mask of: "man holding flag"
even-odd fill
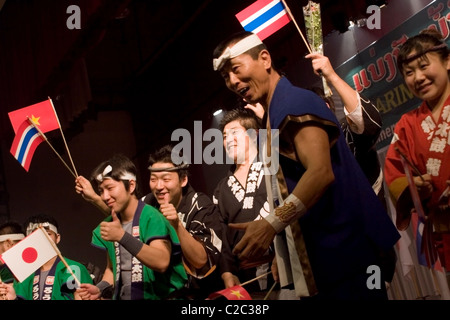
[[[194,190],[189,181],[189,165],[183,163],[176,165],[172,159],[173,146],[165,145],[150,155],[149,160],[150,179],[149,184],[151,192],[140,199],[144,202],[156,208],[164,215],[174,228],[179,238],[183,257],[183,263],[187,272],[188,280],[183,290],[179,292],[182,297],[188,299],[203,299],[209,295],[212,290],[218,290],[224,286],[216,267],[221,254],[222,242],[222,227],[218,209],[207,195]],[[110,209],[92,187],[91,182],[80,175],[76,180],[75,191],[82,195],[84,199],[98,207],[106,215],[110,215]]]
[[[223,78],[227,87],[247,102],[253,104],[261,103],[265,111],[265,123],[268,134],[272,129],[278,129],[280,140],[279,154],[270,154],[272,138],[268,137],[266,149],[270,157],[279,157],[280,171],[273,167],[268,173],[277,176],[278,188],[267,187],[269,199],[278,199],[267,217],[251,222],[228,225],[245,231],[243,238],[235,247],[234,252],[241,260],[254,259],[265,253],[274,239],[278,268],[285,274],[286,282],[291,278],[298,296],[334,300],[387,300],[380,252],[391,250],[400,237],[395,227],[347,145],[339,124],[335,116],[322,99],[311,91],[294,86],[274,69],[271,56],[264,43],[253,33],[244,31],[235,34],[220,43],[213,52],[213,67]],[[374,266],[377,270],[374,275],[369,272]],[[278,193],[272,195],[273,189]]]
[[[121,154],[117,154],[100,164],[93,170],[92,179],[100,193],[101,198],[108,207],[111,214],[98,225],[93,232],[92,245],[105,251],[107,259],[107,263],[102,280],[96,285],[81,284],[80,294],[84,300],[95,300],[103,298],[105,290],[113,288],[113,300],[155,300],[170,299],[177,295],[188,279],[182,261],[182,256],[179,239],[175,230],[164,216],[155,208],[146,204],[138,198],[137,169],[133,162],[127,157]]]
[[[13,284],[0,284],[0,295],[5,295],[10,300],[20,299],[21,300],[80,300],[77,289],[81,283],[93,283],[90,274],[84,265],[76,261],[64,258],[55,247],[60,241],[61,237],[58,231],[58,225],[56,220],[52,216],[42,215],[36,215],[27,219],[26,228],[27,237],[22,241],[6,252],[1,257],[11,270],[16,278]],[[47,235],[39,235],[44,229]],[[36,237],[32,239],[29,237]]]

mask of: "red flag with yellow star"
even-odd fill
[[[52,103],[50,99],[49,99],[42,102],[25,107],[8,113],[9,117],[15,133],[18,131],[23,122],[30,118],[39,129],[44,133],[54,130],[59,128],[59,122],[55,111]]]
[[[251,296],[250,295],[242,286],[237,285],[226,289],[215,292],[209,295],[208,300],[212,300],[217,298],[220,297],[224,297],[229,300],[252,300]]]

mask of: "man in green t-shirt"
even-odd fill
[[[37,270],[21,282],[14,280],[13,284],[2,284],[0,288],[0,293],[5,294],[8,300],[82,300],[77,292],[78,286],[78,282],[92,284],[93,281],[87,268],[81,263],[64,257],[60,255],[56,255]],[[26,234],[29,235],[39,227],[43,227],[52,241],[57,245],[61,239],[58,223],[54,217],[43,214],[30,216],[24,225],[26,228]],[[68,270],[68,266],[72,270]]]
[[[101,299],[105,289],[113,286],[114,293],[112,299],[117,300],[136,300],[147,299],[154,300],[169,299],[176,296],[177,291],[183,287],[187,280],[187,276],[182,263],[182,257],[179,239],[174,229],[163,215],[155,208],[139,200],[136,177],[137,169],[130,159],[122,155],[116,155],[108,160],[103,162],[94,169],[91,180],[98,189],[101,199],[109,207],[111,214],[98,225],[93,232],[92,245],[106,251],[107,259],[107,265],[101,282],[95,285],[81,284],[80,293],[83,299],[92,300]]]

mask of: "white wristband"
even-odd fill
[[[269,222],[276,231],[278,233],[284,229],[288,225],[294,221],[299,218],[306,212],[306,208],[300,199],[295,196],[294,194],[290,194],[284,201],[282,205],[276,208],[274,212],[269,214],[265,219]]]

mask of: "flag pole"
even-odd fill
[[[43,232],[49,241],[59,257],[73,277],[79,287],[82,285],[70,267],[67,263],[67,262],[56,245],[47,233],[47,232],[41,224],[39,227]]]
[[[62,158],[59,154],[50,143],[47,138],[41,130],[36,125],[33,120],[31,120],[28,116],[27,118],[28,120],[39,133],[48,144],[55,153],[75,178],[77,178],[77,176]]]
[[[261,278],[270,274],[271,273],[273,272],[270,271],[266,273],[258,276],[241,284],[240,285],[240,286],[244,286],[245,285]]]
[[[418,169],[405,155],[397,146],[394,146],[395,151],[399,153],[402,158],[408,163],[415,173],[419,176],[422,181],[422,182],[426,182],[425,181],[423,177]]]
[[[272,286],[266,295],[263,300],[267,300],[269,297],[271,293],[277,284],[277,283],[275,280]]]
[[[310,54],[312,51],[309,44],[304,36],[295,19],[285,1],[286,0],[281,0],[290,18],[293,22],[301,36]]]
[[[49,100],[51,104],[57,120],[62,137],[70,160],[74,171],[76,176],[74,177],[78,177],[78,174],[71,156],[70,151],[67,144],[62,128],[57,114],[56,110],[52,101],[50,97],[48,97]]]

